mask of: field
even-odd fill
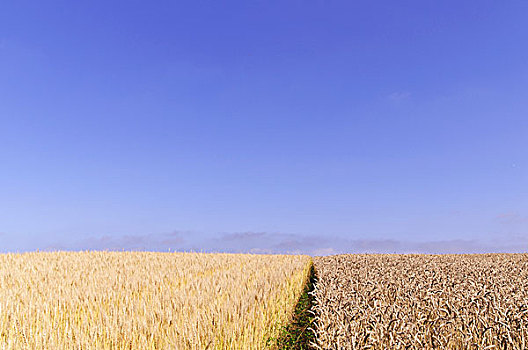
[[[313,258],[299,255],[266,255],[132,252],[54,252],[54,253],[0,254],[0,349],[328,349],[528,349],[528,254],[442,255],[339,255]]]
[[[178,253],[121,252],[58,252],[50,253],[0,254],[0,349],[262,349],[280,332],[281,326],[289,322],[298,299],[307,280],[312,260],[308,256]]]
[[[528,349],[528,254],[489,254],[484,255],[348,255],[320,257],[314,259],[318,280],[315,287],[314,298],[316,348],[323,349]]]

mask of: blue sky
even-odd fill
[[[528,239],[528,2],[524,0],[500,1],[174,1],[95,1],[3,1],[0,9],[0,251],[22,251],[38,249],[128,249],[330,253],[364,251],[433,252],[527,251]]]

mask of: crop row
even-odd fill
[[[308,256],[174,253],[124,252],[56,252],[50,253],[0,254],[0,349],[261,349],[267,347],[269,340],[277,337],[282,325],[288,322],[308,276],[312,260]]]
[[[318,279],[314,293],[315,330],[316,340],[314,347],[321,349],[528,349],[528,254],[487,254],[478,255],[344,255],[314,258]]]

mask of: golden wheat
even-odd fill
[[[488,254],[484,255],[346,255],[314,258],[318,281],[314,290],[316,319],[315,324],[316,342],[315,347],[321,349],[528,349],[528,254]]]
[[[281,326],[289,320],[309,274],[311,259],[306,256],[136,252],[55,252],[51,253],[0,254],[0,349],[261,349],[267,347],[267,340],[276,336]]]

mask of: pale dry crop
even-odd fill
[[[488,254],[476,255],[346,255],[314,258],[318,281],[314,291],[316,319],[315,324],[316,342],[315,347],[321,349],[528,349],[528,254]]]
[[[130,252],[55,252],[51,253],[0,254],[0,349],[251,349],[267,348],[268,339],[276,336],[281,326],[288,322],[309,274],[311,260],[308,256]]]

